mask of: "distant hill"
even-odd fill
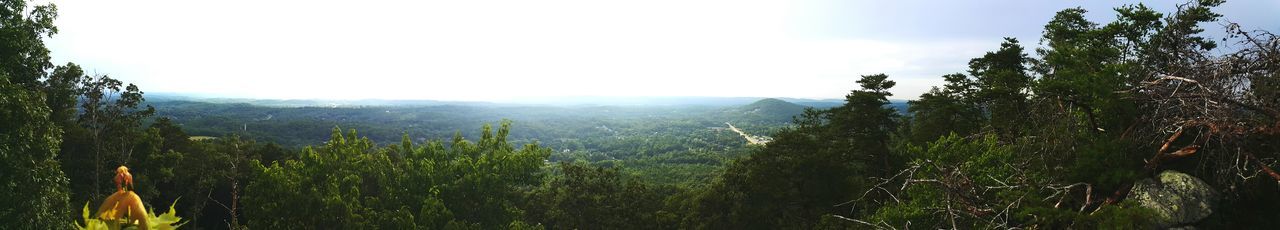
[[[816,109],[824,109],[841,106],[846,102],[840,99],[824,99],[820,100],[808,99],[797,99],[783,98],[783,100],[807,107],[812,107]],[[907,114],[908,100],[898,99],[889,99],[889,104],[887,106],[894,109],[902,114]]]
[[[738,107],[753,113],[784,113],[791,114],[803,112],[805,106],[773,98],[765,98],[767,99],[762,99],[747,105]]]
[[[896,110],[899,114],[907,114],[908,112],[908,100],[896,99],[890,99],[888,104],[887,106],[892,108]]]
[[[843,101],[837,102],[824,102],[815,101],[811,102],[792,102],[795,104],[807,107],[812,107],[816,109],[825,109],[840,106],[844,104]]]
[[[792,98],[778,98],[778,99],[800,105],[808,107],[812,107],[818,109],[823,109],[827,108],[836,107],[844,104],[845,101],[842,99],[814,99]]]
[[[653,97],[590,96],[536,97],[508,100],[484,101],[454,101],[407,99],[366,99],[346,100],[324,99],[271,99],[226,97],[211,95],[158,92],[152,93],[148,92],[146,96],[148,102],[188,101],[214,103],[244,103],[257,106],[280,107],[351,107],[374,106],[426,106],[449,105],[474,106],[694,106],[727,107],[743,106],[765,99],[779,100],[804,106],[822,109],[838,106],[844,103],[843,99],[825,99],[745,97],[700,97],[696,96],[684,97],[663,96]]]
[[[315,99],[263,99],[241,98],[208,97],[197,95],[192,95],[168,93],[149,93],[145,96],[148,102],[156,103],[177,102],[195,102],[225,104],[247,104],[256,106],[277,107],[353,107],[380,106],[427,106],[450,105],[479,106],[490,106],[496,104],[489,102],[460,101],[418,100],[361,99],[357,100],[337,100]]]
[[[674,97],[668,96],[646,97],[597,96],[596,97],[580,96],[565,96],[563,97],[535,97],[511,100],[497,101],[497,103],[511,104],[532,105],[571,106],[710,106],[715,107],[744,105],[763,98],[753,97]]]
[[[749,104],[728,109],[725,111],[732,117],[736,117],[745,120],[767,121],[774,122],[789,122],[793,116],[801,115],[808,106],[806,106],[778,99],[770,98],[765,98]]]
[[[318,107],[341,108],[413,106],[440,106],[444,105],[486,107],[564,106],[570,107],[617,106],[661,107],[682,106],[717,107],[736,112],[749,112],[760,108],[763,114],[755,116],[741,118],[790,121],[790,117],[801,114],[804,108],[826,109],[843,105],[845,101],[841,99],[773,98],[751,97],[548,97],[506,101],[460,101],[414,100],[363,99],[355,100],[297,99],[270,99],[228,98],[194,94],[164,93],[147,93],[147,102],[152,103],[193,102],[224,104],[243,104],[270,107]],[[907,100],[890,99],[889,107],[896,109],[899,113],[906,114]]]

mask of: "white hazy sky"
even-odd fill
[[[633,1],[572,0],[360,1],[153,1],[55,0],[60,16],[56,23],[61,31],[47,42],[57,64],[76,62],[91,72],[138,84],[146,92],[178,92],[213,96],[294,99],[370,99],[504,100],[528,97],[589,96],[688,96],[840,98],[854,88],[859,75],[885,73],[898,83],[893,97],[911,99],[942,81],[940,75],[965,71],[968,60],[998,47],[1002,37],[1016,37],[1028,46],[1037,46],[1042,27],[1058,9],[1085,6],[1093,20],[1105,22],[1113,18],[1112,8],[1123,4],[1110,1],[851,1],[655,0]],[[1280,1],[1230,1],[1218,9],[1230,20],[1251,28],[1280,31]],[[1175,2],[1160,1],[1146,4],[1164,12],[1172,11]]]

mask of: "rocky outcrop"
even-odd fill
[[[1127,198],[1136,202],[1140,205],[1155,211],[1156,215],[1156,223],[1159,228],[1165,228],[1185,225],[1197,222],[1213,213],[1214,208],[1217,204],[1217,192],[1202,180],[1187,174],[1171,170],[1162,172],[1155,178],[1144,179],[1134,184]]]

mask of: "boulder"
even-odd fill
[[[1128,195],[1127,199],[1135,201],[1141,206],[1155,211],[1158,228],[1166,228],[1185,225],[1197,222],[1213,213],[1214,208],[1217,204],[1217,192],[1205,182],[1197,178],[1187,174],[1171,170],[1161,172],[1156,178],[1148,178],[1135,183]]]

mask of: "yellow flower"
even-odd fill
[[[118,190],[110,196],[100,205],[98,218],[102,220],[119,220],[123,219],[132,224],[136,224],[139,228],[144,230],[148,228],[148,223],[147,213],[142,201],[138,195],[132,191],[126,190],[125,188],[132,190],[132,177],[126,166],[120,166],[117,170],[117,174],[115,178]]]

